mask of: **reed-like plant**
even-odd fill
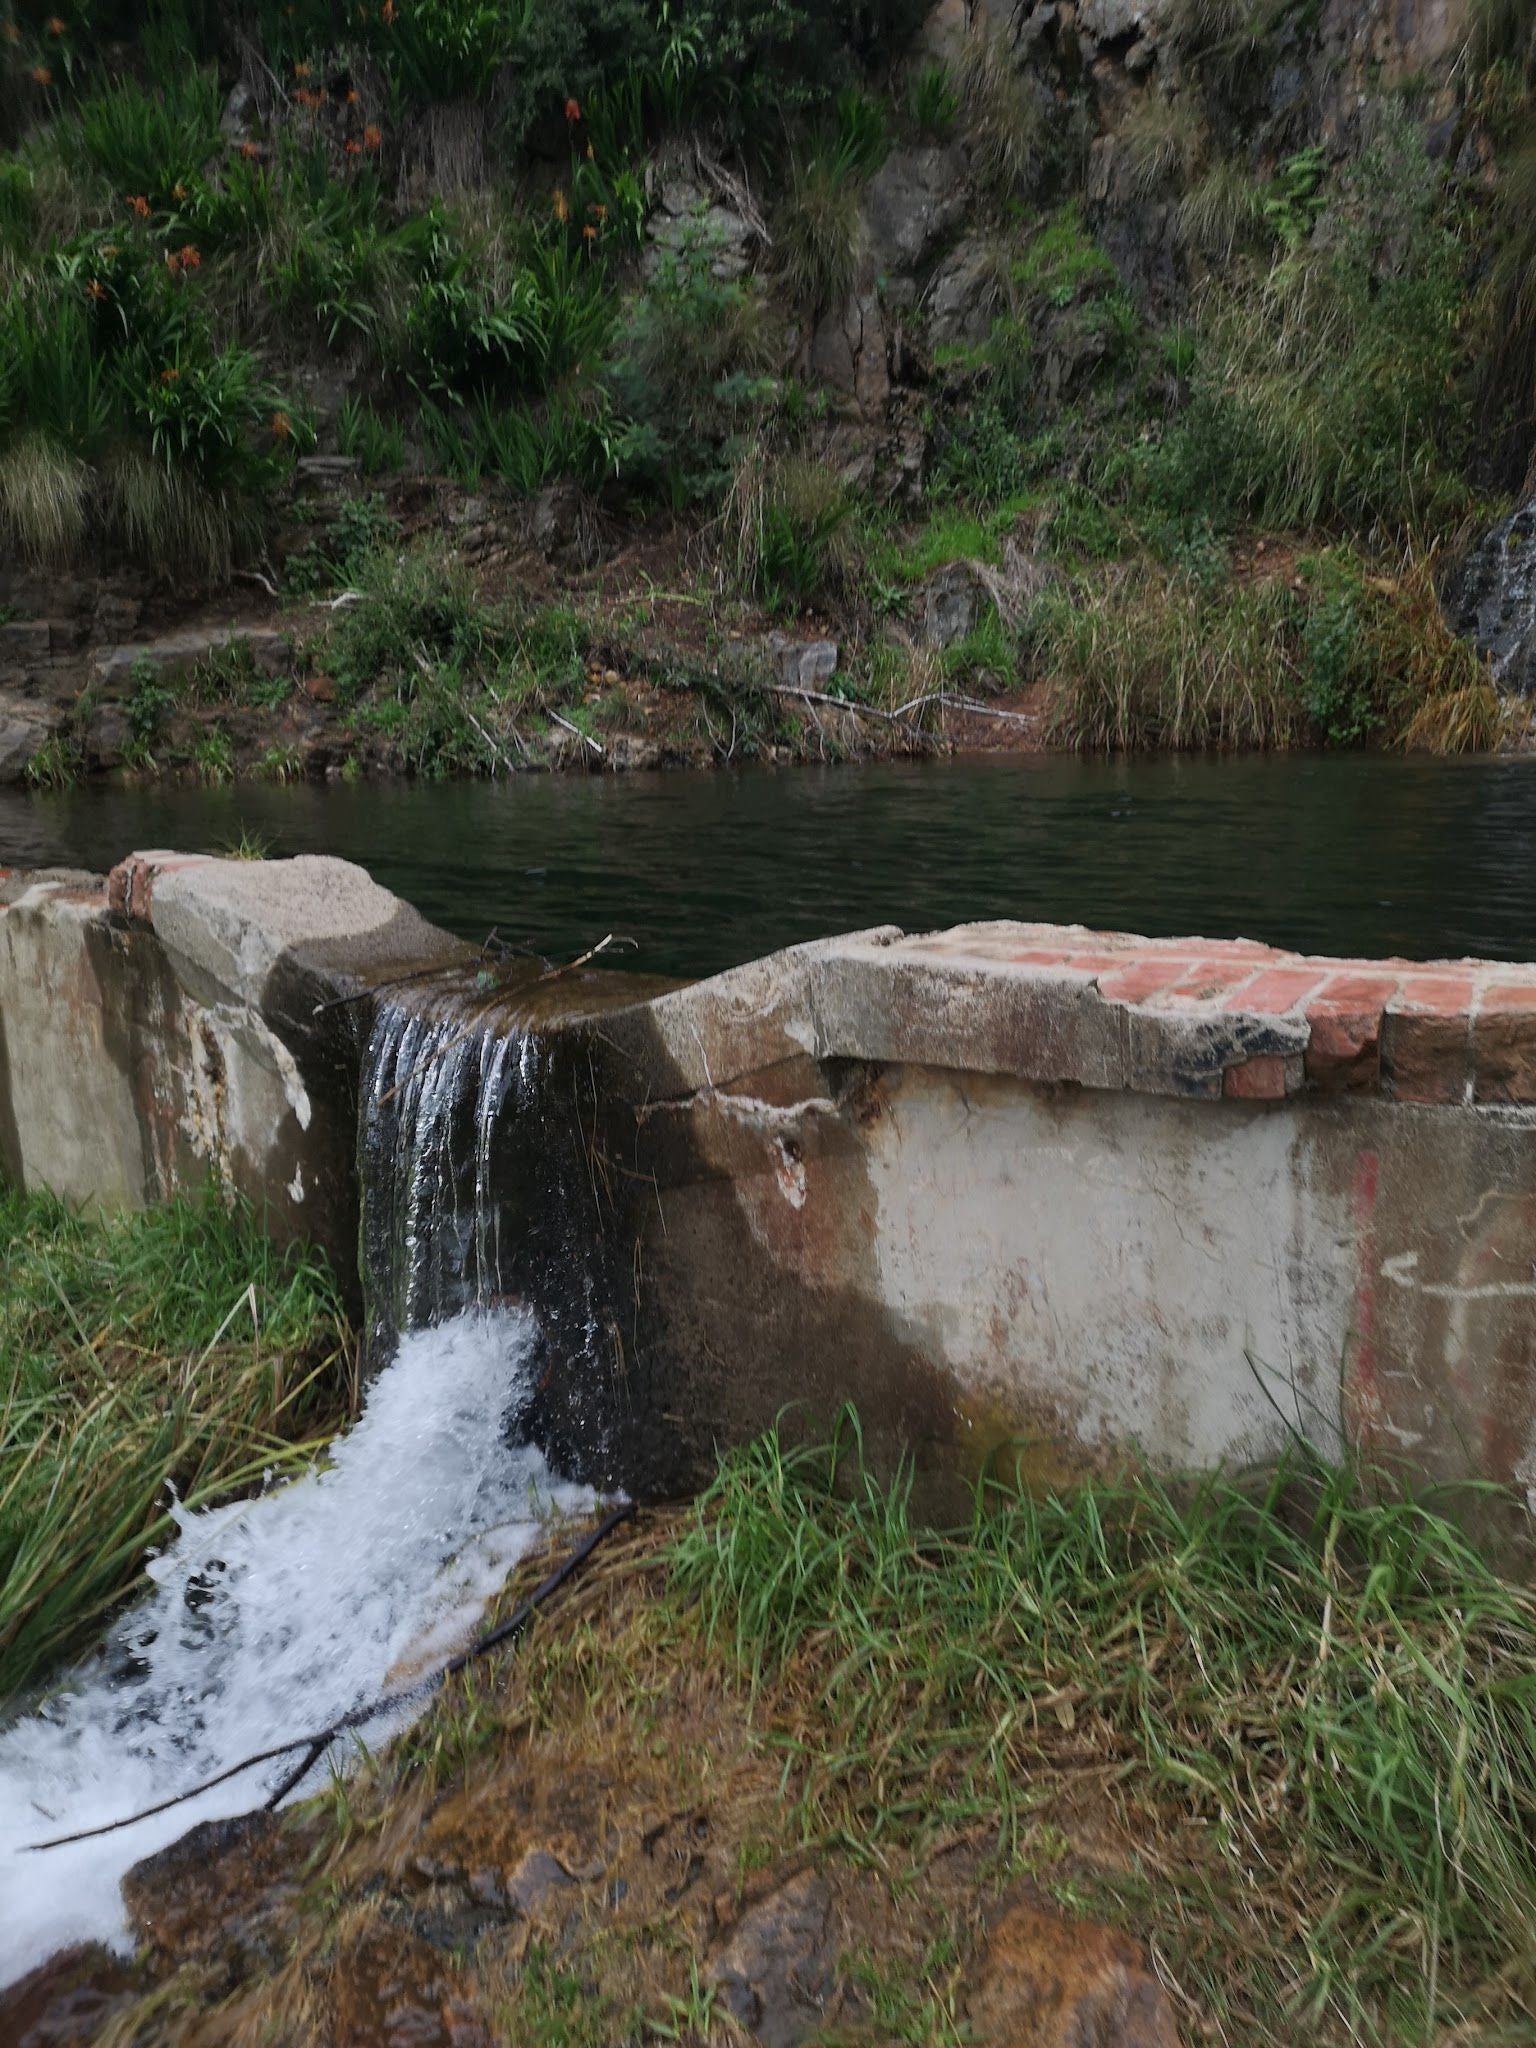
[[[0,1191],[0,1698],[32,1684],[88,1642],[138,1582],[145,1554],[170,1534],[169,1488],[191,1509],[260,1485],[267,1474],[301,1467],[347,1409],[352,1393],[352,1353],[334,1281],[318,1253],[278,1251],[246,1207],[226,1208],[218,1198],[176,1202],[139,1215],[90,1220],[50,1196]]]

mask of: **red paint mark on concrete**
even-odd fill
[[[1343,1406],[1346,1434],[1355,1448],[1370,1448],[1379,1434],[1383,1411],[1377,1347],[1377,1247],[1375,1217],[1379,1188],[1380,1164],[1378,1152],[1367,1148],[1357,1156],[1351,1191],[1351,1202],[1357,1265],[1353,1320],[1349,1351],[1345,1361]]]

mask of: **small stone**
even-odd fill
[[[576,1881],[558,1858],[544,1848],[527,1851],[505,1880],[506,1899],[528,1918],[542,1918],[560,1910],[565,1896],[577,1888]]]
[[[707,1979],[717,1987],[723,2006],[740,2025],[750,2028],[764,2048],[796,2048],[817,2026],[833,1983],[835,1954],[831,1891],[824,1879],[809,1871],[799,1874],[744,1913],[725,1945],[707,1965]]]
[[[1073,1922],[1022,1905],[1008,1911],[993,1929],[966,2005],[978,2048],[1106,2048],[1180,2048],[1172,2007],[1137,1944],[1121,1931],[1091,1922]]]
[[[802,642],[778,632],[768,635],[765,646],[780,682],[792,688],[819,688],[836,673],[839,660],[839,644],[829,640]]]

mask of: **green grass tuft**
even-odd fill
[[[1275,1472],[1174,1487],[1147,1477],[1090,1480],[1044,1497],[1009,1484],[980,1487],[970,1524],[948,1533],[917,1524],[906,1475],[883,1487],[864,1470],[856,1422],[846,1419],[831,1449],[793,1450],[776,1434],[728,1458],[673,1553],[675,1596],[697,1604],[708,1638],[754,1680],[806,1700],[806,1721],[839,1730],[830,1750],[780,1735],[800,1772],[802,1821],[811,1839],[853,1842],[878,1860],[883,1841],[940,1844],[990,1821],[1005,1858],[1026,1852],[1031,1813],[1076,1778],[1108,1800],[1131,1840],[1157,1845],[1145,1879],[1108,1863],[1086,1904],[1130,1911],[1216,2039],[1380,2044],[1518,2036],[1474,2027],[1518,2020],[1536,1983],[1536,1594],[1501,1579],[1433,1500],[1405,1499],[1300,1452]]]
[[[176,1202],[141,1214],[95,1219],[80,1216],[52,1197],[0,1191],[0,1697],[31,1684],[91,1640],[113,1608],[135,1589],[147,1550],[168,1535],[167,1485],[194,1509],[261,1483],[265,1471],[302,1465],[345,1408],[350,1353],[334,1282],[317,1253],[279,1253],[243,1206],[228,1211],[216,1198]]]

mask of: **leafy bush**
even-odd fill
[[[913,78],[908,92],[908,110],[914,125],[925,138],[940,141],[946,140],[952,132],[962,104],[961,96],[948,66],[940,60],[924,66]]]
[[[715,277],[708,241],[695,237],[675,256],[661,259],[649,284],[628,306],[603,375],[617,416],[634,423],[617,454],[630,481],[663,489],[675,505],[716,498],[731,478],[737,441],[762,415],[777,391],[766,375],[775,349],[765,307],[754,285]]]
[[[1416,135],[1397,123],[1362,157],[1335,197],[1326,239],[1283,257],[1261,275],[1240,273],[1212,287],[1204,301],[1189,411],[1137,464],[1150,500],[1186,514],[1250,514],[1278,525],[1347,525],[1398,533],[1424,529],[1456,515],[1467,499],[1458,471],[1469,429],[1464,378],[1466,303],[1457,230]]]
[[[478,98],[488,93],[497,72],[514,50],[516,33],[514,12],[498,0],[398,0],[382,39],[391,74],[408,95],[422,102]]]
[[[170,207],[179,188],[188,189],[220,146],[221,95],[215,73],[189,70],[176,82],[152,93],[127,78],[82,99],[77,108],[78,144],[84,158],[124,199],[139,195],[158,207]]]

